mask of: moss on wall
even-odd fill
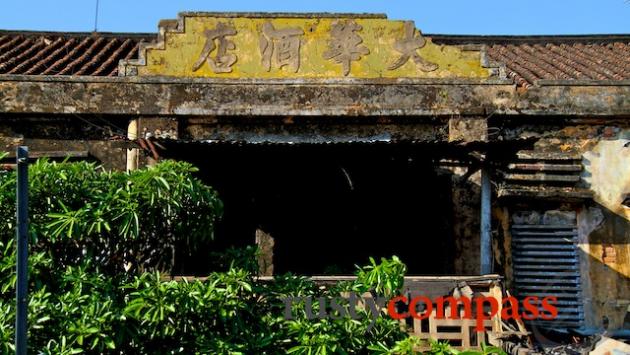
[[[181,33],[171,32],[166,33],[164,50],[151,49],[147,51],[147,65],[138,67],[138,75],[150,76],[159,75],[185,77],[247,78],[326,78],[343,77],[342,65],[324,57],[324,53],[329,49],[331,27],[336,19],[330,18],[251,18],[244,17],[226,18],[196,16],[184,18],[185,31]],[[369,18],[355,18],[350,19],[363,28],[355,33],[364,41],[359,45],[367,47],[369,54],[361,55],[360,59],[352,61],[349,77],[364,78],[440,78],[451,77],[484,78],[490,76],[489,69],[481,67],[480,51],[465,51],[455,46],[436,45],[427,39],[426,45],[417,51],[425,60],[439,65],[437,70],[426,72],[419,69],[412,58],[400,67],[393,70],[387,69],[403,55],[394,49],[394,43],[405,37],[404,28],[405,22]],[[304,31],[301,42],[299,70],[295,73],[288,67],[279,68],[272,66],[270,71],[266,71],[263,65],[260,47],[260,36],[263,24],[269,20],[275,29],[298,28]],[[234,43],[235,49],[226,51],[237,56],[231,72],[215,74],[208,64],[203,64],[198,70],[193,71],[194,64],[199,58],[207,39],[204,35],[204,30],[216,28],[218,23],[228,24],[236,30],[236,35],[225,37]],[[210,55],[216,54],[216,48]]]

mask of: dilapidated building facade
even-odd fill
[[[178,19],[161,21],[158,34],[50,33],[0,31],[0,145],[9,152],[17,145],[29,145],[33,157],[98,160],[108,169],[134,169],[162,159],[188,160],[200,168],[199,176],[218,190],[225,203],[225,216],[217,232],[217,243],[240,245],[258,243],[264,252],[260,261],[264,273],[345,274],[369,256],[400,255],[412,275],[474,275],[495,273],[504,276],[507,289],[520,296],[552,294],[559,296],[559,316],[555,326],[616,330],[630,327],[630,35],[590,36],[462,36],[421,34],[412,22],[388,20],[382,15],[314,14],[182,13]],[[189,266],[191,273],[205,271],[198,263]]]

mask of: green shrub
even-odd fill
[[[398,258],[384,259],[357,270],[357,280],[326,288],[319,288],[306,278],[289,274],[276,276],[272,282],[256,279],[255,249],[231,250],[215,257],[218,270],[201,281],[167,281],[158,270],[173,271],[176,258],[185,258],[189,249],[202,245],[212,238],[214,222],[221,216],[222,205],[214,191],[193,177],[194,167],[186,163],[164,162],[154,167],[128,173],[104,171],[92,163],[52,163],[41,160],[30,167],[30,280],[28,309],[29,335],[29,354],[311,354],[414,353],[419,343],[400,329],[399,323],[386,316],[378,317],[374,322],[365,309],[357,308],[361,318],[309,319],[302,304],[295,305],[293,319],[284,319],[285,297],[336,297],[347,291],[368,292],[388,297],[399,294],[406,268]],[[15,173],[0,173],[0,354],[13,352],[15,312]]]
[[[29,203],[31,246],[31,253],[46,252],[55,263],[55,268],[63,269],[67,266],[81,265],[83,260],[88,259],[92,261],[91,265],[100,272],[115,274],[157,269],[172,272],[178,258],[184,259],[191,249],[208,242],[213,236],[214,223],[222,214],[222,204],[214,190],[191,175],[198,169],[187,163],[167,161],[150,168],[137,170],[130,173],[104,171],[94,163],[83,162],[73,163],[54,163],[41,159],[29,167]],[[6,247],[14,235],[15,197],[16,175],[12,172],[0,174],[0,247]]]
[[[159,273],[143,273],[128,281],[92,272],[85,272],[90,267],[68,267],[61,275],[56,292],[51,292],[45,287],[31,291],[29,299],[29,344],[32,353],[56,354],[60,353],[157,354],[197,353],[208,354],[344,353],[363,353],[371,346],[377,343],[393,346],[408,336],[399,330],[398,323],[386,317],[380,317],[370,330],[370,318],[367,314],[357,321],[347,318],[332,320],[308,319],[302,308],[291,321],[284,318],[282,298],[286,296],[336,296],[337,290],[321,290],[304,278],[291,275],[279,276],[272,282],[262,282],[244,269],[233,268],[226,272],[213,273],[204,280],[186,281],[164,281]],[[0,330],[2,351],[10,352],[13,345],[12,325],[15,320],[14,303],[10,299],[0,301]]]

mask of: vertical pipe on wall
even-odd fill
[[[17,275],[16,296],[16,308],[15,347],[17,355],[26,355],[27,351],[27,318],[28,254],[28,166],[28,148],[24,146],[19,146],[16,151],[17,169],[16,206],[16,216],[17,260],[16,271]]]
[[[487,170],[483,169],[481,171],[481,198],[480,249],[480,274],[490,274],[492,271],[492,251],[491,228],[491,187],[489,174]]]
[[[127,149],[127,157],[126,170],[129,171],[138,169],[139,152],[138,148]],[[131,119],[129,122],[127,132],[127,137],[129,141],[135,141],[139,138],[138,135],[138,119]]]

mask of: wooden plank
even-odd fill
[[[431,339],[437,339],[437,325],[436,323],[437,319],[435,319],[434,315],[433,315],[428,318],[429,324],[429,335]]]
[[[552,160],[571,161],[569,160],[582,161],[582,156],[578,153],[572,153],[550,152],[528,151],[519,151],[517,154],[518,159],[525,160]]]
[[[417,336],[422,334],[421,324],[421,320],[416,318],[413,318],[413,334],[417,335]]]
[[[531,181],[542,182],[546,181],[561,182],[573,182],[571,183],[579,182],[581,178],[579,175],[555,175],[542,173],[526,174],[516,174],[510,173],[505,175],[505,179],[512,181]]]
[[[462,347],[463,349],[467,349],[471,348],[470,337],[470,327],[468,326],[464,326],[464,324],[461,328]],[[475,346],[479,344],[474,344]]]
[[[433,318],[434,323],[438,326],[451,326],[455,327],[455,326],[459,327],[464,326],[475,326],[476,324],[476,320],[464,319],[455,319],[447,318],[441,319]],[[435,316],[435,311],[434,314]]]
[[[450,333],[438,332],[431,335],[432,340],[433,339],[446,340],[461,340],[463,344],[462,333]]]
[[[490,288],[490,292],[491,296],[497,301],[499,306],[497,314],[500,315],[502,311],[502,298],[503,300],[502,288],[497,283]],[[495,315],[492,320],[492,328],[493,332],[500,332],[502,329],[500,316]]]
[[[512,163],[508,165],[508,169],[517,170],[522,170],[545,171],[572,172],[580,172],[584,169],[581,164],[564,164],[542,163]]]
[[[497,188],[497,194],[499,198],[529,197],[533,197],[538,199],[542,198],[565,199],[589,199],[593,197],[593,193],[590,189],[575,187],[554,187],[550,186],[540,187],[529,187],[531,186],[524,187],[517,184],[512,184],[502,187]]]

